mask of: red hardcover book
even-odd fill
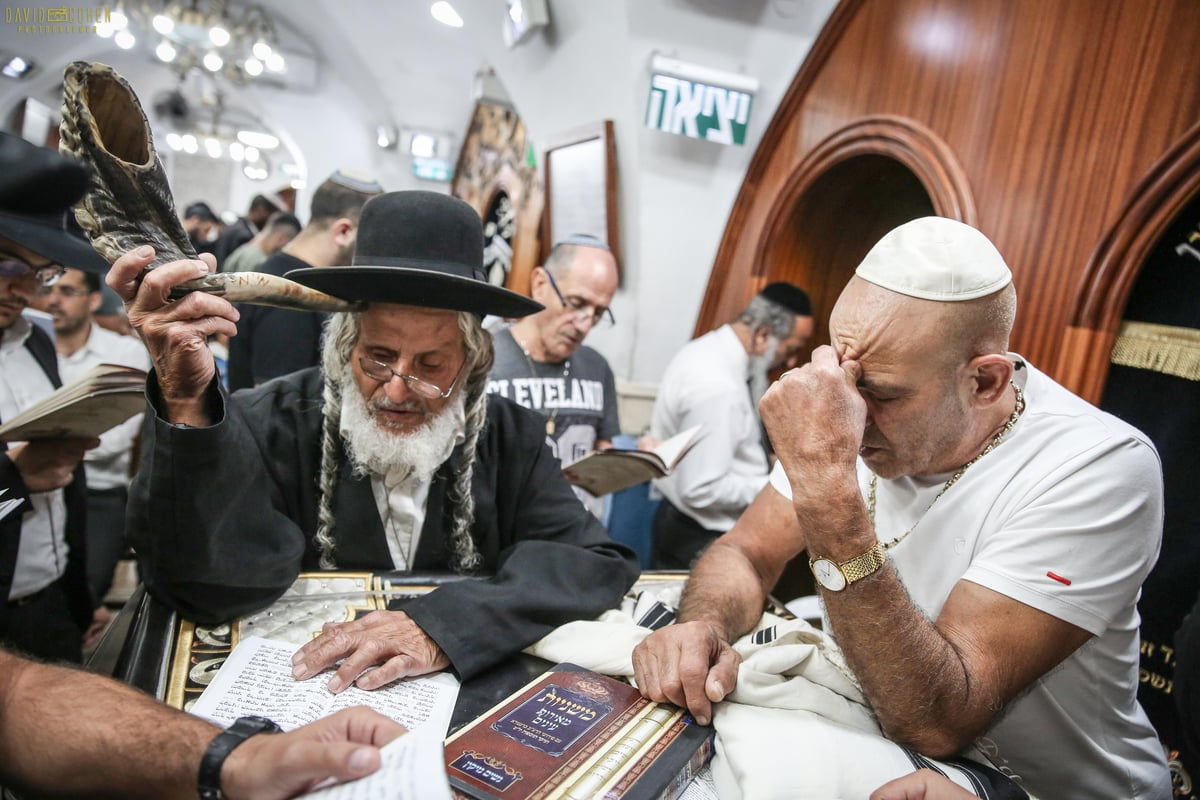
[[[459,796],[486,800],[554,800],[558,798],[620,800],[675,800],[712,754],[713,728],[698,725],[688,713],[674,706],[650,702],[629,684],[570,664],[558,664],[446,740],[446,765],[451,785]]]

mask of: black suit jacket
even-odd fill
[[[86,581],[85,531],[86,517],[86,486],[83,462],[74,470],[74,480],[63,490],[67,509],[66,536],[69,552],[65,584],[73,616],[82,629],[86,629],[92,617],[92,604]],[[6,600],[10,592],[14,576],[21,529],[25,509],[17,509],[0,521],[0,601]],[[61,386],[55,349],[48,335],[35,325],[25,344],[55,388]],[[13,461],[4,452],[0,454],[0,488],[5,490],[4,499],[19,498],[28,500],[29,493]],[[0,602],[0,626],[5,622],[8,613],[6,604]]]

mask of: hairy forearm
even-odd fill
[[[959,751],[977,736],[998,709],[998,701],[980,696],[981,685],[973,684],[966,660],[927,617],[915,606],[889,563],[877,572],[841,592],[824,592],[824,599],[833,633],[887,737],[932,756],[949,756]]]
[[[738,548],[718,540],[705,553],[693,567],[680,604],[679,622],[702,621],[713,625],[724,640],[730,643],[753,627],[761,617],[767,590],[763,587],[762,578]]]
[[[0,652],[0,773],[6,782],[45,796],[144,798],[195,798],[200,757],[219,729],[199,719],[164,706],[128,686],[81,671],[29,662]]]

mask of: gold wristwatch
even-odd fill
[[[828,591],[839,592],[855,582],[867,577],[881,568],[886,561],[883,549],[877,541],[871,548],[864,553],[838,565],[828,558],[819,558],[808,561],[816,581]]]

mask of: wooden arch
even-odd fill
[[[1107,376],[1111,354],[1128,296],[1145,261],[1165,230],[1190,200],[1200,194],[1200,127],[1198,123],[1160,161],[1136,190],[1116,223],[1099,245],[1088,264],[1083,281],[1082,297],[1068,331],[1062,359],[1064,378],[1084,396],[1094,400],[1100,396]]]
[[[740,298],[723,295],[721,301],[739,309],[766,284],[774,280],[786,280],[807,288],[816,308],[830,309],[842,287],[872,243],[894,226],[919,216],[938,214],[975,224],[976,209],[965,175],[949,148],[933,132],[911,120],[891,115],[861,119],[832,134],[817,146],[784,183],[767,216],[759,253],[754,258],[750,277]],[[811,343],[828,340],[826,315],[818,315]],[[838,228],[848,235],[829,235]]]
[[[1103,337],[1111,335],[1145,249],[1196,183],[1195,129],[1200,119],[1200,4],[1190,0],[970,0],[842,0],[813,46],[763,136],[730,214],[695,328],[698,334],[730,320],[764,281],[802,277],[809,283],[818,320],[827,318],[831,304],[825,284],[837,284],[846,265],[834,261],[799,263],[813,252],[789,243],[790,227],[807,225],[814,211],[841,201],[850,212],[809,233],[807,239],[842,238],[839,259],[852,255],[851,239],[874,236],[868,200],[875,203],[874,219],[913,214],[913,192],[888,194],[839,196],[840,185],[827,177],[855,163],[898,181],[910,172],[937,213],[970,221],[993,240],[1011,266],[1021,301],[1011,347],[1087,399],[1097,400],[1108,356]],[[838,153],[837,141],[860,136],[860,154],[834,163],[822,152]],[[890,123],[877,142],[887,152],[869,153],[871,124]],[[928,142],[924,162],[904,138]]]

